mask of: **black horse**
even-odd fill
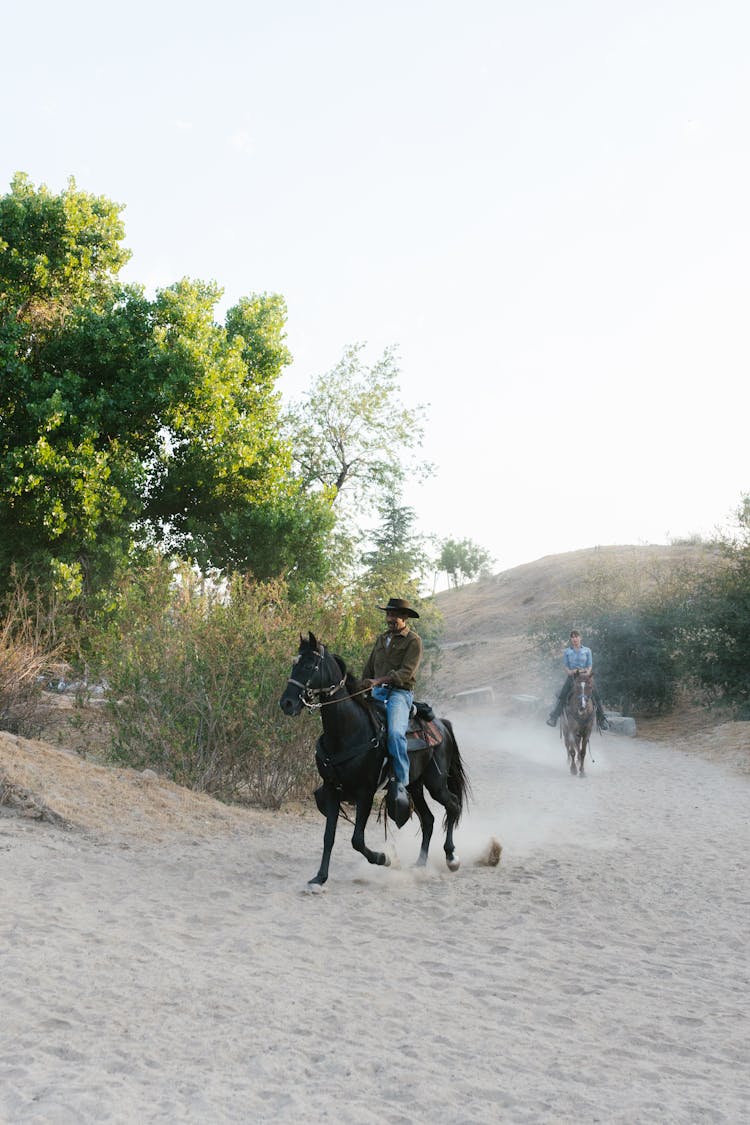
[[[369,849],[365,842],[365,828],[377,790],[386,780],[387,753],[382,721],[368,694],[347,671],[344,664],[310,633],[307,640],[300,636],[300,648],[279,705],[286,715],[298,716],[304,706],[320,711],[324,731],[317,744],[316,763],[324,783],[315,792],[316,804],[326,819],[323,854],[319,870],[308,885],[319,888],[326,882],[341,802],[356,804],[356,810],[352,846],[376,866],[390,864],[387,854]],[[447,719],[433,719],[441,741],[410,752],[410,781],[408,789],[421,826],[422,840],[417,866],[425,866],[435,819],[425,799],[424,788],[445,808],[444,826],[446,832],[444,848],[449,870],[458,870],[460,862],[454,851],[453,828],[459,821],[470,789],[451,724]]]

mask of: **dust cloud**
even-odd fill
[[[457,833],[458,851],[469,861],[486,847],[488,838],[495,836],[503,847],[503,864],[555,845],[598,847],[612,845],[611,836],[603,840],[600,826],[594,826],[597,803],[596,786],[602,784],[609,774],[610,751],[604,741],[607,735],[594,735],[584,777],[574,777],[569,774],[565,749],[557,728],[547,727],[543,718],[521,720],[495,714],[452,715],[455,732],[471,783],[473,798]]]

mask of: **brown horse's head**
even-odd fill
[[[580,723],[584,723],[588,720],[593,718],[595,708],[593,699],[594,685],[593,672],[587,669],[581,669],[574,672],[573,681],[568,698],[567,709],[571,717],[576,719]]]

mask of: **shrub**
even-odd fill
[[[698,593],[710,570],[701,560],[681,565],[659,565],[646,561],[620,567],[592,568],[581,594],[564,606],[561,617],[535,634],[538,643],[545,652],[555,651],[559,663],[560,638],[567,635],[571,622],[582,631],[585,644],[592,649],[597,684],[605,704],[628,714],[664,713],[673,707],[684,683],[691,678],[690,656],[695,651],[694,624],[696,620]]]
[[[684,660],[686,668],[713,698],[739,707],[741,714],[746,714],[750,698],[750,548],[734,548],[729,558],[729,565],[705,580],[694,605],[694,618],[691,627],[685,629]]]
[[[277,807],[285,796],[308,788],[312,779],[310,733],[305,724],[285,724],[277,703],[290,668],[294,627],[283,585],[235,578],[223,586],[212,585],[185,566],[175,573],[164,561],[129,579],[122,591],[118,613],[99,646],[102,670],[109,684],[110,711],[114,729],[113,758],[136,768],[152,767],[182,784],[227,798],[237,798]]]
[[[676,657],[676,622],[668,607],[645,607],[635,613],[617,612],[598,616],[590,624],[587,643],[597,651],[596,673],[608,703],[625,714],[645,714],[669,711],[674,705],[678,692],[680,671]]]
[[[181,784],[223,797],[277,808],[286,798],[307,795],[318,783],[313,747],[320,732],[318,717],[304,714],[293,721],[281,713],[278,704],[296,654],[300,634],[312,631],[358,675],[375,633],[383,627],[383,615],[376,607],[377,599],[368,592],[329,586],[309,601],[291,601],[282,581],[259,582],[237,575],[221,583],[210,582],[186,566],[176,569],[163,559],[125,579],[113,619],[90,650],[108,684],[109,708],[114,731],[112,757],[136,769],[153,768]],[[438,625],[428,610],[426,632],[432,634]]]
[[[0,622],[0,725],[4,729],[27,736],[36,734],[35,717],[44,679],[59,658],[61,646],[56,634],[57,610],[54,602],[41,594],[37,588],[14,576],[12,587],[2,603]]]

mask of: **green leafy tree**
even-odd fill
[[[407,478],[428,475],[433,467],[419,459],[418,451],[423,439],[422,406],[409,407],[400,397],[400,372],[393,349],[387,349],[380,360],[369,367],[362,360],[363,344],[348,347],[339,363],[332,371],[314,380],[308,393],[287,412],[286,426],[293,448],[294,462],[303,483],[317,487],[340,505],[343,498],[349,511],[373,509],[381,496],[398,497]]]
[[[489,552],[469,539],[456,540],[449,537],[440,544],[440,551],[437,561],[437,568],[448,575],[450,585],[456,587],[490,573],[490,568],[493,560]]]
[[[376,607],[385,605],[389,596],[402,597],[419,610],[419,621],[410,623],[421,636],[424,646],[424,657],[419,673],[419,689],[422,694],[429,690],[430,679],[436,668],[439,658],[438,642],[442,629],[442,618],[432,599],[419,594],[430,563],[423,538],[415,530],[415,511],[407,506],[382,501],[378,506],[380,522],[368,535],[374,547],[360,557],[364,568],[352,588],[357,591],[361,603],[360,623],[368,622],[365,642],[358,653],[356,667],[361,668],[376,636],[384,627],[382,611]]]
[[[285,306],[282,297],[264,294],[243,299],[227,314],[225,327],[215,321],[215,307],[222,292],[214,285],[184,279],[148,300],[139,286],[120,286],[115,274],[128,256],[119,244],[124,235],[117,205],[76,190],[74,182],[58,197],[18,176],[0,206],[0,356],[5,364],[0,401],[0,582],[6,581],[14,562],[53,579],[73,594],[101,588],[140,544],[192,557],[202,566],[243,567],[265,578],[285,572],[299,584],[322,578],[327,565],[325,544],[334,520],[325,498],[310,494],[293,471],[290,446],[279,434],[280,405],[274,382],[290,357],[284,342]]]
[[[381,523],[369,534],[374,548],[363,554],[362,560],[365,570],[363,580],[366,586],[379,591],[403,591],[399,596],[416,596],[420,582],[429,564],[421,537],[414,531],[415,513],[412,508],[401,505],[380,502],[378,509]]]
[[[94,301],[108,293],[110,284],[131,255],[121,244],[124,234],[121,206],[102,196],[95,196],[78,190],[72,177],[63,192],[55,196],[43,185],[36,189],[26,174],[17,173],[12,180],[10,192],[0,199],[0,300],[11,299],[20,320],[45,325],[77,303]]]

